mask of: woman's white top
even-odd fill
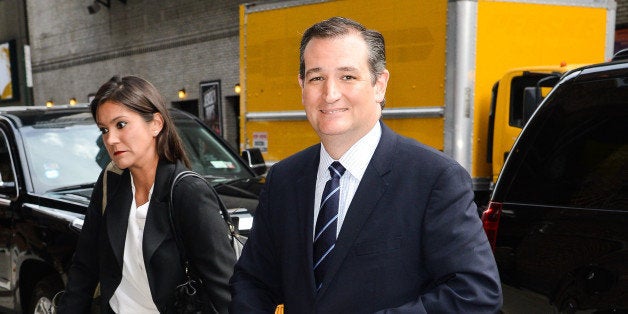
[[[142,246],[143,233],[148,209],[153,190],[154,184],[150,189],[148,197],[148,202],[138,207],[135,201],[135,188],[132,175],[131,182],[133,198],[130,210],[124,250],[123,261],[122,279],[109,302],[114,312],[119,313],[159,313],[153,300],[151,294],[144,262]]]

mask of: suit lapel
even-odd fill
[[[123,256],[131,204],[133,196],[131,187],[130,172],[125,170],[120,176],[112,172],[108,172],[108,202],[106,210],[106,225],[110,243],[114,254],[121,268],[123,267]],[[171,176],[175,169],[175,165],[159,161],[152,197],[150,201],[145,227],[143,234],[143,253],[145,261],[149,261],[155,251],[163,241],[169,232],[169,222],[167,213],[168,207],[168,201]]]
[[[300,177],[296,180],[297,198],[297,209],[295,212],[297,216],[297,225],[298,230],[304,230],[304,232],[294,232],[302,238],[296,243],[305,243],[306,254],[300,254],[304,260],[301,260],[301,265],[306,265],[307,273],[307,285],[311,287],[312,297],[315,293],[315,282],[313,270],[313,242],[314,200],[317,174],[320,155],[320,145],[318,149],[313,149],[317,153],[309,159],[311,160],[306,162],[306,166],[300,173]]]
[[[128,218],[132,199],[132,195],[130,183],[130,175],[129,171],[124,171],[121,176],[112,172],[108,172],[107,205],[105,212],[105,217],[107,232],[112,250],[121,269],[123,265],[123,254],[128,223]]]
[[[397,138],[395,134],[382,123],[382,135],[377,147],[352,200],[340,231],[329,267],[324,279],[324,282],[330,283],[350,251],[356,239],[371,213],[378,205],[388,186],[385,176],[391,169]],[[317,295],[317,299],[323,296],[329,285],[325,283]]]
[[[160,160],[158,166],[152,195],[147,213],[146,223],[143,235],[143,241],[142,245],[145,264],[148,265],[151,258],[157,249],[165,239],[170,232],[169,209],[169,203],[171,183],[175,169],[175,164],[169,164]]]

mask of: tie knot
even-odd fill
[[[346,169],[344,168],[340,162],[336,161],[335,161],[329,166],[328,170],[329,169],[331,177],[334,178],[339,179],[344,173]]]

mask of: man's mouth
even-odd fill
[[[345,108],[340,108],[338,109],[327,110],[321,109],[320,112],[322,112],[324,114],[333,114],[335,113],[347,111],[347,109]]]

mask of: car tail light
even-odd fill
[[[482,218],[483,227],[485,231],[490,244],[494,251],[495,247],[500,216],[502,209],[502,203],[494,202],[489,202],[487,209],[482,214]]]

